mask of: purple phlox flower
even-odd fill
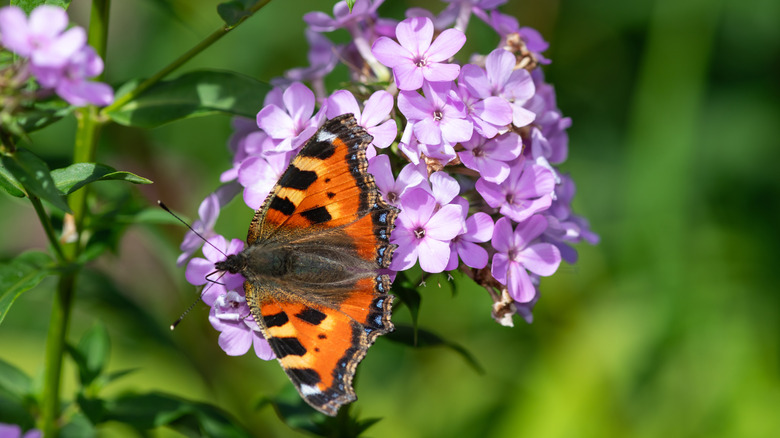
[[[516,301],[521,303],[530,301],[534,298],[536,290],[527,271],[537,275],[546,276],[552,275],[560,265],[561,257],[559,250],[553,245],[549,243],[534,243],[535,239],[541,235],[547,227],[547,221],[542,215],[535,215],[520,223],[513,232],[511,220],[505,217],[500,219],[496,222],[491,243],[496,252],[492,260],[491,273],[496,280],[507,286],[510,296]]]
[[[265,106],[257,115],[257,123],[271,138],[282,141],[277,145],[276,152],[285,152],[297,150],[315,133],[322,121],[324,113],[321,109],[314,117],[315,97],[313,92],[300,82],[294,82],[282,94],[283,108],[276,103]]]
[[[460,186],[455,178],[443,171],[436,171],[429,176],[430,186],[429,193],[431,193],[436,201],[436,208],[440,208],[445,205],[450,204],[460,192]],[[468,210],[468,204],[464,207]],[[423,188],[428,189],[424,185]]]
[[[409,121],[413,123],[413,134],[420,143],[436,147],[443,143],[451,145],[471,139],[474,125],[467,118],[465,107],[453,90],[451,83],[438,83],[426,81],[423,85],[424,96],[415,91],[400,91],[398,98],[398,105],[399,109]]]
[[[406,18],[411,18],[416,17],[427,18],[431,20],[436,31],[442,31],[451,26],[455,21],[458,16],[459,12],[458,8],[451,5],[446,8],[437,16],[427,9],[414,7],[406,10],[405,14]]]
[[[375,182],[380,192],[388,203],[395,206],[399,206],[401,197],[410,189],[427,185],[426,180],[427,173],[424,168],[424,164],[419,165],[407,164],[400,172],[397,179],[394,179],[388,155],[380,154],[369,160],[368,171],[374,176]]]
[[[86,33],[81,27],[74,27],[65,31],[68,24],[68,17],[64,9],[55,6],[41,5],[32,11],[28,20],[23,10],[16,6],[11,6],[0,9],[0,36],[5,47],[21,56],[29,58],[34,66],[54,68],[63,67],[69,59],[86,45]]]
[[[531,131],[530,147],[526,148],[528,155],[536,164],[546,168],[552,172],[555,178],[555,182],[556,184],[560,183],[560,178],[556,169],[552,166],[548,160],[548,158],[551,154],[551,148],[548,141],[542,134],[540,130],[534,127]]]
[[[518,33],[520,28],[518,21],[515,17],[501,13],[497,10],[492,10],[486,20],[482,19],[489,25],[502,37],[502,42],[509,34]]]
[[[337,29],[344,28],[348,28],[366,19],[375,17],[377,9],[385,0],[357,0],[350,11],[346,1],[341,1],[335,4],[333,8],[333,18],[324,12],[316,11],[305,14],[303,18],[313,31],[320,32],[330,32]]]
[[[373,93],[365,103],[362,113],[355,97],[348,90],[338,90],[328,98],[326,115],[329,119],[344,114],[352,113],[359,123],[373,138],[372,146],[383,149],[391,145],[397,135],[397,128],[395,120],[389,118],[394,103],[393,96],[386,91],[380,90]],[[371,158],[376,155],[376,151],[370,147],[367,151],[367,158]]]
[[[208,195],[201,203],[198,210],[198,214],[199,218],[192,223],[191,227],[204,238],[209,239],[215,235],[214,228],[221,209],[231,200],[235,197],[239,188],[238,184],[233,183],[221,186],[214,192]],[[182,266],[204,243],[201,237],[191,230],[186,232],[180,247],[181,253],[177,260],[177,266]]]
[[[499,131],[504,130],[513,120],[513,106],[505,99],[488,93],[490,86],[486,72],[481,68],[471,63],[462,67],[459,77],[457,91],[459,97],[465,105],[469,119],[473,122],[475,130],[488,139],[497,135]],[[475,82],[482,84],[470,84]]]
[[[591,231],[586,220],[572,213],[571,204],[576,189],[573,180],[567,175],[561,175],[561,182],[556,185],[556,197],[549,209],[545,212],[549,223],[548,229],[544,233],[545,240],[555,245],[560,251],[563,259],[572,265],[577,259],[577,251],[568,243],[576,243],[585,240],[592,244],[598,243],[599,236]]]
[[[523,27],[518,30],[518,32],[525,44],[527,49],[530,51],[540,64],[550,64],[552,61],[540,54],[549,48],[549,44],[541,35],[538,31],[530,27]]]
[[[546,168],[520,158],[510,166],[510,173],[506,180],[499,185],[480,178],[475,185],[476,189],[491,208],[500,208],[499,212],[517,222],[521,222],[536,213],[546,210],[551,205],[555,182],[552,172]]]
[[[432,42],[434,26],[431,20],[427,18],[416,17],[403,20],[396,28],[396,34],[397,42],[387,37],[380,37],[373,44],[372,51],[377,60],[386,66],[392,68],[396,84],[400,90],[412,91],[422,87],[424,79],[430,82],[443,82],[452,81],[457,78],[460,67],[456,64],[444,63],[450,58],[456,54],[465,43],[466,38],[462,31],[454,29],[445,30]]]
[[[284,154],[275,154],[263,156],[251,156],[244,160],[239,167],[238,172],[238,182],[244,187],[243,198],[245,203],[252,209],[258,209],[263,203],[288,166],[290,161],[294,155],[294,151]]]
[[[493,221],[487,213],[478,212],[466,219],[465,217],[468,211],[468,203],[463,197],[458,197],[454,203],[462,206],[463,210],[463,217],[465,220],[465,227],[462,233],[454,237],[450,243],[450,257],[447,266],[444,270],[455,270],[458,266],[458,259],[462,260],[465,265],[477,269],[482,269],[487,265],[488,259],[488,254],[486,250],[478,244],[489,241],[493,234],[493,230],[494,226]]]
[[[408,121],[405,127],[400,140],[399,141],[399,150],[409,159],[411,163],[416,165],[420,163],[420,150],[419,143],[414,135],[414,121]]]
[[[215,235],[208,239],[209,244],[203,245],[202,251],[205,258],[194,257],[190,260],[185,271],[185,277],[188,282],[196,286],[207,284],[202,292],[202,301],[211,306],[219,295],[231,290],[241,290],[245,279],[239,274],[232,274],[228,272],[209,276],[216,272],[215,263],[225,260],[227,255],[236,254],[242,251],[244,244],[240,239],[233,239],[228,243],[222,235]]]
[[[316,81],[321,79],[333,70],[339,61],[339,56],[340,46],[336,46],[325,36],[310,29],[305,29],[305,35],[310,47],[308,54],[309,67],[291,69],[285,72],[285,76],[288,80],[295,81]]]
[[[534,296],[530,301],[522,303],[518,302],[515,303],[515,309],[517,314],[518,314],[530,325],[533,321],[533,316],[532,312],[538,300],[540,295],[537,288],[535,292]],[[531,274],[529,276],[535,288],[538,287],[539,281],[539,277],[535,275]]]
[[[237,356],[245,354],[252,345],[257,356],[265,360],[272,360],[275,356],[252,316],[244,295],[235,291],[229,291],[217,297],[210,311],[209,320],[213,327],[220,332],[218,340],[219,345],[229,356]]]
[[[409,269],[419,260],[420,266],[424,271],[431,273],[441,272],[446,268],[449,258],[450,251],[449,246],[450,241],[461,232],[465,225],[463,220],[462,205],[448,204],[436,210],[436,202],[433,196],[422,188],[416,188],[407,192],[401,199],[401,211],[395,222],[396,227],[392,234],[392,242],[398,245],[393,257],[391,269],[398,271]]]
[[[537,93],[523,106],[536,113],[535,125],[538,126],[544,136],[550,144],[550,149],[548,160],[552,163],[560,163],[566,160],[568,153],[568,135],[566,131],[571,125],[571,119],[567,117],[563,117],[557,106],[555,91],[553,86],[545,82],[543,73],[541,69],[535,69],[532,75]]]
[[[64,66],[58,67],[38,67],[33,64],[32,71],[43,87],[54,88],[56,93],[71,105],[80,106],[91,104],[102,106],[110,104],[115,97],[112,88],[107,84],[87,80],[100,74],[103,70],[103,62],[92,47],[86,45],[69,58]]]
[[[522,137],[514,133],[510,132],[488,140],[475,132],[469,141],[460,143],[466,150],[458,153],[459,158],[465,167],[479,172],[480,176],[490,183],[500,184],[510,175],[510,167],[508,163],[519,157],[523,149]]]
[[[37,429],[31,429],[26,432],[22,435],[22,430],[20,426],[15,424],[10,424],[0,423],[0,437],[7,438],[42,438],[42,432]]]
[[[485,71],[475,66],[468,67],[469,71],[464,74],[464,81],[467,88],[472,95],[479,96],[499,96],[510,102],[513,110],[513,124],[518,127],[523,127],[534,121],[535,114],[522,106],[534,96],[535,90],[533,79],[527,70],[523,69],[515,70],[516,60],[515,56],[503,49],[495,49],[485,59]]]
[[[465,31],[472,13],[485,21],[488,21],[488,12],[507,2],[509,0],[442,0],[450,4],[445,10],[452,10],[457,16],[455,28]]]
[[[224,183],[236,179],[241,165],[249,156],[265,156],[278,154],[275,147],[282,141],[273,139],[257,126],[256,120],[240,117],[235,117],[232,121],[234,132],[229,141],[228,145],[230,150],[233,154],[232,167],[224,172],[220,176],[220,181]]]

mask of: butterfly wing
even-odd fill
[[[335,415],[339,407],[356,399],[351,383],[357,366],[376,337],[392,330],[391,315],[390,278],[378,271],[389,266],[395,245],[388,243],[397,210],[383,200],[368,169],[365,151],[372,138],[356,121],[351,114],[328,120],[296,156],[253,219],[247,238],[247,244],[289,249],[307,259],[299,267],[314,272],[313,278],[300,271],[282,278],[266,278],[261,281],[247,281],[245,288],[250,309],[281,364],[303,398],[316,409],[328,415]]]
[[[391,331],[393,327],[390,321],[391,297],[379,293],[377,286],[387,289],[391,281],[384,275],[374,283],[368,278],[360,281],[345,300],[337,308],[298,301],[279,301],[269,297],[283,296],[290,290],[268,290],[278,286],[271,284],[253,284],[247,291],[248,301],[253,314],[282,367],[304,400],[317,410],[334,417],[340,407],[357,399],[352,384],[356,368],[377,336]]]

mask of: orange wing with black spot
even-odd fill
[[[339,407],[356,399],[352,384],[356,367],[376,337],[394,329],[390,319],[392,298],[388,294],[391,281],[381,270],[388,267],[395,247],[388,240],[398,211],[383,200],[367,168],[365,149],[372,139],[350,114],[328,120],[296,156],[253,219],[248,234],[248,246],[237,263],[246,279],[245,290],[251,311],[282,366],[302,396],[311,406],[328,415],[335,415]]]

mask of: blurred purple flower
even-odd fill
[[[37,429],[31,429],[26,432],[22,435],[22,430],[20,426],[15,424],[10,424],[0,423],[0,437],[5,438],[42,438],[42,432]]]
[[[257,115],[257,124],[262,129],[272,138],[281,141],[277,146],[276,152],[286,152],[296,150],[300,147],[316,132],[324,115],[323,110],[313,116],[315,104],[315,97],[313,92],[300,82],[295,82],[282,92],[283,108],[276,103],[265,106]]]
[[[252,209],[259,209],[283,173],[287,168],[291,159],[294,154],[292,152],[284,154],[273,154],[262,157],[258,156],[253,156],[248,158],[241,163],[238,172],[238,182],[244,187],[243,198],[245,203]]]
[[[234,183],[224,185],[218,188],[215,192],[208,195],[201,203],[198,210],[198,214],[199,218],[190,225],[202,238],[198,236],[191,230],[186,232],[180,247],[181,253],[177,260],[177,266],[183,266],[186,261],[204,244],[203,238],[208,239],[215,236],[214,228],[221,209],[238,193],[239,185]]]
[[[466,119],[465,107],[456,94],[452,92],[451,83],[438,83],[425,81],[422,87],[425,95],[424,97],[415,91],[400,91],[398,99],[398,107],[401,112],[413,125],[414,135],[419,142],[436,147],[442,143],[453,144],[471,139],[473,129],[472,121]]]
[[[393,96],[384,90],[374,92],[365,103],[362,113],[355,97],[348,90],[337,90],[328,99],[326,107],[327,118],[332,118],[344,114],[352,113],[359,123],[373,138],[372,145],[377,148],[383,149],[391,145],[397,135],[397,127],[394,119],[388,119],[394,103]],[[376,151],[370,147],[367,151],[367,159],[375,157]]]
[[[103,70],[103,62],[91,46],[85,46],[69,58],[64,66],[58,67],[42,67],[32,66],[32,72],[44,88],[54,88],[56,93],[71,105],[82,106],[89,104],[104,106],[110,104],[114,99],[113,89],[105,83],[89,81],[89,79],[99,75]]]
[[[412,91],[422,87],[424,79],[430,82],[441,82],[452,81],[457,78],[460,67],[456,64],[444,63],[458,52],[465,43],[466,38],[462,31],[454,29],[445,30],[432,42],[434,28],[431,20],[427,18],[415,17],[402,21],[396,28],[396,34],[397,42],[387,37],[380,37],[373,44],[372,51],[377,60],[386,66],[392,68],[396,84],[400,90]]]
[[[549,243],[534,243],[534,239],[540,236],[547,227],[547,220],[542,215],[535,215],[517,225],[513,232],[510,219],[503,217],[496,222],[492,239],[492,246],[497,252],[493,255],[491,270],[493,277],[502,284],[506,285],[510,296],[516,301],[522,303],[531,301],[535,297],[536,290],[527,271],[543,276],[552,275],[560,265],[561,257],[558,248]]]
[[[86,43],[86,33],[81,27],[74,27],[65,31],[69,21],[65,10],[58,6],[41,5],[32,11],[28,20],[23,10],[16,6],[0,8],[0,36],[3,46],[23,57],[29,58],[34,66],[56,68],[63,67],[71,57],[84,47]]]
[[[423,189],[417,188],[407,192],[401,200],[401,211],[396,220],[391,239],[398,247],[394,253],[391,269],[398,271],[409,269],[419,260],[420,266],[424,271],[431,273],[441,272],[446,268],[449,258],[449,244],[451,239],[458,235],[465,226],[463,221],[462,206],[455,204],[446,205],[435,211],[436,202],[433,196]]]
[[[555,181],[552,172],[548,169],[525,160],[520,159],[511,166],[509,175],[506,180],[499,185],[480,178],[476,183],[476,189],[489,205],[494,208],[500,208],[499,212],[517,222],[521,222],[536,213],[547,209],[551,204]]]
[[[549,44],[541,35],[537,30],[530,27],[523,27],[518,30],[520,36],[526,45],[526,48],[530,51],[540,64],[550,64],[552,61],[540,54],[549,48]]]
[[[262,359],[269,360],[275,358],[275,356],[252,316],[250,310],[242,293],[231,290],[218,296],[215,301],[209,314],[209,320],[213,327],[220,332],[218,340],[219,345],[229,356],[237,356],[245,354],[249,350],[250,346],[254,346],[255,354]]]
[[[225,260],[226,256],[238,253],[243,249],[244,243],[238,239],[233,239],[228,243],[222,235],[215,235],[207,240],[210,244],[203,245],[202,251],[205,259],[197,257],[190,260],[185,271],[185,278],[189,283],[197,286],[207,284],[202,293],[201,299],[210,307],[219,295],[223,294],[230,290],[241,289],[245,279],[239,274],[232,274],[228,272],[224,272],[219,279],[206,277],[216,272],[215,263]]]
[[[488,140],[476,133],[472,137],[469,141],[460,143],[466,150],[458,153],[459,158],[465,167],[479,172],[480,176],[490,183],[500,184],[510,175],[510,167],[508,163],[520,156],[523,146],[521,136],[511,132]]]
[[[305,14],[303,18],[312,30],[316,32],[330,32],[342,28],[348,28],[368,18],[374,17],[377,9],[385,0],[356,0],[351,11],[346,1],[341,1],[335,4],[333,8],[333,18],[321,11],[316,11]]]

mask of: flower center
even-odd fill
[[[427,65],[427,61],[423,58],[418,58],[414,60],[414,64],[418,67],[423,67]]]
[[[507,193],[505,197],[507,204],[511,204],[510,205],[514,204],[514,194],[512,193]]]
[[[425,229],[421,227],[420,227],[415,230],[414,231],[415,237],[419,239],[422,239],[425,235]]]
[[[481,157],[485,156],[485,153],[482,147],[477,147],[472,150],[473,157]]]
[[[386,196],[389,203],[395,205],[398,200],[399,197],[397,193],[393,192],[388,192]]]
[[[439,121],[443,119],[443,114],[441,110],[436,110],[435,112],[434,110],[433,117],[434,121]]]

